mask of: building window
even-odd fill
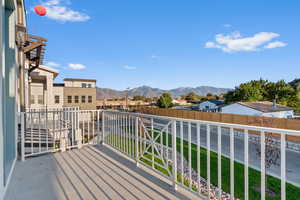
[[[59,95],[55,95],[55,104],[59,104],[60,102],[60,96]]]
[[[91,88],[92,86],[92,84],[88,84],[88,88]]]
[[[83,96],[81,98],[82,103],[85,103],[86,102],[86,98],[87,97]]]
[[[82,88],[86,88],[87,86],[87,84],[86,83],[82,83]]]
[[[75,96],[74,102],[77,103],[79,103],[79,96]]]
[[[43,95],[38,95],[38,104],[44,105],[42,104],[44,104],[44,100]]]
[[[72,103],[72,96],[68,96],[67,99],[68,99],[68,103]]]
[[[31,95],[30,102],[30,104],[35,104],[35,96],[33,95]]]
[[[92,96],[88,96],[88,103],[92,103]]]

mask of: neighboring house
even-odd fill
[[[262,101],[258,101],[260,102],[239,102],[235,103],[222,107],[222,113],[233,114],[243,115],[262,116],[268,117],[287,118],[293,118],[294,114],[293,109],[289,107],[277,104],[274,102]]]
[[[83,110],[90,109],[96,109],[96,80],[84,79],[72,79],[68,78],[64,79],[64,83],[54,83],[54,79],[59,75],[59,71],[53,69],[42,65],[32,71],[30,75],[29,88],[29,108],[33,109],[40,108],[51,108],[74,107],[78,107]]]
[[[179,105],[179,106],[183,105],[187,105],[191,104],[189,103],[184,99],[179,98],[177,99],[173,99],[172,102],[174,105]]]
[[[199,110],[206,112],[220,112],[221,110],[221,106],[225,105],[223,100],[208,100],[203,102],[202,102],[198,105],[195,107],[198,111]]]
[[[55,106],[54,94],[53,96],[54,92],[53,82],[59,73],[60,72],[51,68],[42,65],[38,65],[40,66],[30,73],[29,88],[29,96],[30,100],[29,102],[30,108],[38,108],[42,106],[54,107]]]
[[[78,107],[82,110],[89,110],[96,109],[96,80],[88,79],[79,79],[67,78],[65,79],[64,80],[64,106],[67,107],[74,107],[74,106]]]

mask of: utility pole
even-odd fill
[[[128,96],[130,87],[127,87],[126,90],[126,100],[125,98],[126,102],[126,107],[125,107],[128,111]]]

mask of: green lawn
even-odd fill
[[[235,194],[235,198],[244,199],[244,165],[236,162],[234,164]],[[256,188],[260,188],[260,172],[252,168],[249,168],[249,199],[260,199],[260,192]],[[133,156],[135,155],[135,151],[132,145],[134,145],[135,141],[134,139],[126,139],[116,134],[110,134],[112,135],[106,139],[108,139],[108,143],[113,144],[112,137],[116,137],[118,142],[115,144],[119,149],[124,150],[128,149],[127,153]],[[230,189],[230,160],[222,155],[222,190],[229,193]],[[271,200],[280,200],[280,190],[281,184],[280,179],[271,176],[267,176],[266,179],[267,180],[266,187],[277,194],[273,197],[266,195],[266,199]],[[217,153],[210,152],[211,178],[211,184],[217,185],[218,174],[217,171],[218,164],[217,159]],[[200,174],[203,178],[207,179],[207,149],[200,147]],[[293,185],[287,183],[286,188],[287,200],[298,200],[300,197],[300,188]],[[191,144],[191,153],[192,167],[196,172],[197,168],[197,147],[195,144]],[[165,175],[169,175],[167,171],[155,164],[157,163],[162,164],[162,160],[155,158],[154,161],[154,168],[158,170]],[[168,146],[172,147],[171,135],[164,133],[162,142],[165,146],[168,139]],[[188,162],[188,152],[189,144],[183,139],[183,155]],[[180,152],[181,142],[180,138],[177,138],[177,142],[176,147],[178,152]],[[151,167],[153,163],[145,159],[141,158],[140,160]],[[148,159],[152,160],[152,156],[149,152],[144,155]],[[127,148],[121,149],[120,142],[126,143]],[[179,183],[181,180],[181,175],[179,172],[177,176]],[[184,181],[185,186],[189,186],[188,181]],[[139,144],[139,147],[142,148],[144,144]],[[172,167],[168,166],[169,170],[172,171]],[[160,139],[156,140],[159,144]],[[151,147],[148,151],[151,152]],[[155,132],[154,135],[159,134]],[[196,190],[195,188],[192,189]]]

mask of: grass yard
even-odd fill
[[[127,151],[128,154],[134,157],[135,153],[134,147],[135,143],[135,139],[129,139],[121,136],[117,134],[111,134],[107,139],[108,143],[119,148],[120,150]],[[236,162],[234,164],[235,197],[240,199],[244,199],[244,165]],[[259,190],[260,186],[260,172],[252,168],[249,168],[249,199],[254,199],[252,200],[260,199],[260,194]],[[272,196],[268,196],[266,193],[266,199],[271,200],[281,200],[280,194],[281,184],[280,179],[270,176],[266,176],[267,183],[265,188],[273,192]],[[230,192],[230,160],[222,155],[222,190],[228,193]],[[154,157],[154,165],[152,162],[152,155],[149,153],[147,153],[143,156],[147,159],[140,158],[140,160],[151,167],[153,165],[155,169],[168,176],[169,174],[166,169],[164,169],[156,164],[162,164],[162,160],[158,158]],[[213,185],[217,185],[218,174],[217,171],[218,164],[217,157],[217,153],[210,152],[211,182]],[[200,174],[203,178],[207,179],[207,149],[200,147]],[[286,185],[286,200],[300,200],[300,188],[297,187],[288,183]],[[195,144],[191,144],[191,164],[193,169],[197,172],[197,147]],[[172,135],[164,133],[162,144],[167,145],[168,140],[168,146],[172,147],[171,140]],[[183,139],[183,155],[188,162],[188,154],[189,144]],[[176,142],[176,147],[178,152],[180,152],[181,143],[181,139],[177,137]],[[178,182],[181,182],[181,174],[177,173]],[[126,144],[124,150],[119,144]],[[189,186],[188,182],[184,180],[184,185]],[[172,167],[168,166],[169,170],[172,171]],[[143,144],[139,144],[140,149],[141,148]],[[157,142],[160,143],[160,139],[158,138]],[[159,134],[156,131],[154,134],[155,135]],[[117,143],[113,143],[113,141],[117,141]],[[151,152],[151,147],[148,151]],[[191,189],[196,190],[196,187]]]

